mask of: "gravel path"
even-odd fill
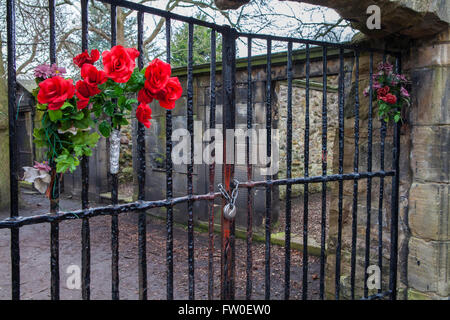
[[[24,226],[20,233],[21,267],[21,299],[50,299],[50,254],[49,250],[50,228],[48,224]],[[110,216],[91,218],[91,299],[111,299],[111,277]],[[120,291],[120,299],[138,299],[137,282],[138,276],[137,217],[135,213],[121,214],[119,219],[120,233],[119,255]],[[166,235],[165,222],[149,216],[147,227],[148,289],[149,299],[166,299],[166,266],[165,259]],[[61,299],[81,299],[81,290],[67,289],[66,282],[69,276],[66,272],[68,265],[80,265],[81,257],[80,235],[81,231],[81,222],[77,220],[60,222],[60,263]],[[187,233],[184,227],[174,227],[174,291],[175,299],[188,299]],[[206,299],[208,283],[208,234],[195,232],[195,299]],[[11,288],[10,279],[10,230],[0,230],[0,299],[10,299]],[[284,294],[284,248],[272,245],[271,274],[271,294],[273,299],[282,299]],[[253,299],[264,299],[264,244],[253,243]],[[236,299],[245,299],[246,269],[246,242],[237,238],[236,243]],[[23,205],[20,210],[20,215],[24,216],[47,213],[48,201],[41,195],[21,193]],[[301,299],[302,257],[300,252],[292,251],[291,272],[291,299]],[[317,275],[319,270],[317,257],[309,257],[310,268],[308,291],[311,299],[317,299],[319,282]],[[214,254],[215,270],[214,284],[216,299],[220,292],[220,249],[220,240],[217,234]],[[61,198],[61,207],[64,211],[80,208],[79,200]],[[8,212],[0,212],[0,220],[8,217]]]
[[[320,243],[321,237],[321,227],[322,193],[314,193],[309,195],[308,208],[309,208],[308,223],[308,235],[318,243]],[[301,235],[303,234],[303,212],[304,210],[303,195],[291,199],[291,230],[292,234]],[[280,209],[279,222],[273,232],[285,232],[285,209],[286,201],[284,200],[280,202]],[[326,207],[327,211],[326,232],[326,237],[328,234],[328,221],[330,205],[330,193],[328,190],[327,195],[327,200]]]

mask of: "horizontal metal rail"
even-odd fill
[[[65,220],[71,220],[89,217],[89,218],[104,215],[110,215],[134,211],[139,211],[162,207],[168,207],[185,202],[211,200],[222,196],[223,195],[219,192],[198,195],[185,196],[169,199],[150,201],[143,201],[139,200],[131,203],[92,208],[81,210],[62,212],[62,211],[55,214],[47,214],[25,217],[12,217],[0,221],[0,229],[13,228],[42,223],[50,223]],[[380,177],[395,176],[395,171],[379,171],[377,172],[367,172],[359,173],[337,174],[325,176],[316,176],[285,179],[254,181],[243,182],[239,184],[239,188],[250,188],[262,186],[273,186],[328,182],[346,180],[357,180],[369,178]]]

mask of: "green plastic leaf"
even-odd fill
[[[63,115],[61,110],[48,110],[49,117],[52,122],[55,122],[63,117],[61,116]]]
[[[85,144],[91,147],[94,147],[97,143],[100,138],[100,135],[96,132],[94,132],[88,135],[87,136],[85,140]]]
[[[61,110],[63,110],[67,108],[74,108],[74,107],[71,103],[67,102],[65,102],[61,108]]]
[[[84,113],[80,112],[77,113],[71,116],[71,118],[76,120],[80,120],[84,118]]]
[[[111,132],[111,126],[109,122],[105,120],[99,124],[98,128],[101,134],[106,138],[110,136]]]

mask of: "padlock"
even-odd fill
[[[232,220],[236,215],[236,206],[230,203],[227,203],[224,208],[223,212],[224,216],[224,218],[228,220]]]

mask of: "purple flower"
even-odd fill
[[[51,67],[49,65],[43,64],[38,66],[37,66],[34,71],[34,74],[36,78],[41,78],[46,79],[50,77],[52,73]]]
[[[403,87],[401,87],[400,92],[403,97],[408,98],[410,97],[409,92]]]
[[[375,81],[377,82],[374,82],[373,87],[373,89],[378,89],[382,88],[382,86],[379,82]]]
[[[46,161],[42,161],[44,162],[40,163],[36,161],[35,160],[35,165],[33,166],[35,169],[42,170],[48,172],[52,171],[51,170],[50,166],[48,166],[48,162]]]
[[[407,82],[406,76],[402,74],[398,74],[400,75],[397,75],[398,80],[405,83]]]
[[[381,62],[378,67],[378,70],[387,72],[388,73],[392,72],[393,70],[393,65],[388,62],[385,63]]]
[[[364,89],[363,93],[365,97],[368,97],[369,96],[370,88],[370,87],[366,87],[368,88]]]
[[[63,67],[59,67],[55,64],[53,64],[51,65],[52,77],[54,76],[58,76],[56,75],[60,76],[64,75],[66,73],[66,69]]]
[[[36,67],[34,73],[35,77],[45,79],[53,77],[59,75],[57,76],[62,76],[66,73],[66,69],[62,67],[58,67],[55,63],[51,65],[43,64]]]

